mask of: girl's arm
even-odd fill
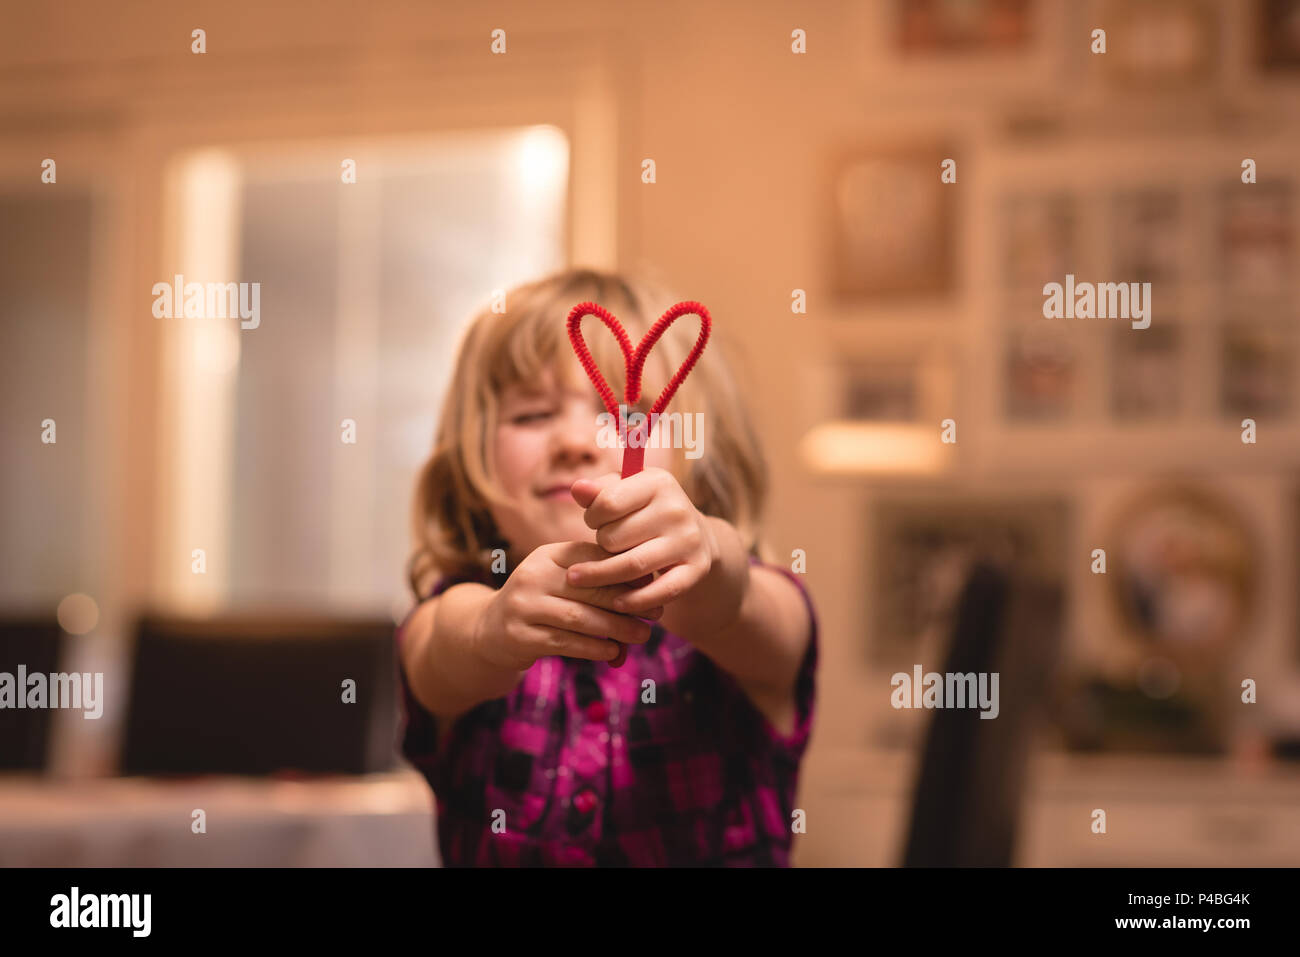
[[[480,703],[509,694],[524,672],[492,664],[479,653],[474,640],[477,626],[495,592],[490,586],[474,583],[462,583],[447,589],[442,595],[425,602],[414,611],[404,630],[400,648],[402,662],[412,693],[424,708],[437,717],[447,719],[444,730],[450,727],[451,720]]]
[[[606,556],[603,550],[591,543],[556,543],[540,546],[525,557],[499,590],[473,582],[457,584],[415,610],[403,633],[401,655],[413,696],[434,716],[455,718],[479,703],[509,695],[539,656],[558,655],[607,662],[622,653],[617,642],[641,644],[650,638],[651,627],[634,617],[612,611],[613,601],[630,590],[626,584],[584,589],[567,584],[566,573],[571,564]],[[656,617],[661,609],[652,609],[648,617]]]
[[[693,589],[666,605],[661,623],[668,630],[689,641],[752,692],[770,694],[782,698],[790,694],[811,636],[811,622],[805,602],[796,585],[775,569],[751,565],[737,530],[721,518],[704,516],[713,560],[708,573]]]

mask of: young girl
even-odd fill
[[[486,311],[476,317],[462,342],[433,452],[418,477],[414,513],[417,546],[408,570],[417,605],[396,630],[403,709],[402,752],[426,777],[436,797],[438,837],[444,865],[789,865],[799,767],[812,727],[818,627],[811,602],[797,575],[762,560],[757,528],[767,475],[756,437],[722,359],[719,328],[667,410],[702,420],[703,436],[661,418],[640,473],[620,479],[622,451],[598,416],[606,411],[568,343],[564,319],[575,304],[593,300],[620,318],[634,344],[674,300],[613,275],[573,269],[510,291],[505,315]],[[644,414],[700,332],[695,315],[679,317],[649,355],[642,381]],[[623,357],[603,324],[593,316],[582,325],[593,356],[617,395],[623,396]]]

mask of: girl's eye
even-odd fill
[[[511,420],[513,424],[528,424],[531,422],[540,421],[552,414],[549,410],[535,410],[516,414]]]

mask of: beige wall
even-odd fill
[[[843,8],[827,4],[797,15],[817,55],[795,62],[789,53],[790,16],[777,4],[745,4],[726,13],[701,5],[514,4],[498,7],[485,20],[467,11],[413,3],[359,8],[350,4],[314,4],[309,13],[257,3],[218,5],[194,13],[146,4],[85,4],[19,8],[0,48],[6,79],[0,98],[6,172],[16,177],[34,155],[58,155],[60,183],[89,180],[108,198],[113,218],[104,226],[103,331],[102,393],[129,454],[113,457],[121,471],[105,476],[108,527],[101,530],[105,587],[127,607],[150,599],[156,578],[157,503],[166,493],[157,329],[146,293],[158,275],[169,275],[162,177],[168,156],[199,145],[405,133],[539,121],[557,122],[574,137],[575,257],[657,269],[687,297],[699,298],[744,341],[773,476],[770,539],[780,554],[803,547],[827,638],[823,678],[829,685],[853,659],[860,627],[848,597],[856,595],[856,536],[843,536],[845,523],[862,521],[851,482],[816,482],[797,465],[793,448],[811,420],[801,394],[808,390],[808,361],[834,348],[818,269],[820,168],[824,148],[851,118],[845,108],[851,58]],[[616,187],[617,250],[608,249],[602,229],[607,183]],[[811,317],[792,317],[787,304],[795,286],[810,290]],[[508,30],[508,55],[490,57],[487,36],[498,25]],[[659,183],[643,186],[638,176],[643,157],[656,159]],[[206,29],[208,54],[190,53],[190,30]]]

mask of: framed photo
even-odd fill
[[[1115,276],[1119,281],[1163,283],[1177,280],[1179,276],[1185,235],[1180,197],[1176,191],[1162,188],[1124,190],[1113,197],[1111,221]]]
[[[1072,414],[1079,365],[1077,351],[1065,327],[1059,322],[1040,318],[1005,329],[1004,371],[1006,387],[1004,413],[1007,419],[1018,422],[1026,422],[1063,419]]]
[[[1231,743],[1233,728],[1240,721],[1239,680],[1230,662],[1240,661],[1256,615],[1268,552],[1261,536],[1273,512],[1269,504],[1249,505],[1267,497],[1268,481],[1235,487],[1219,478],[1202,482],[1170,480],[1126,482],[1108,496],[1085,540],[1106,548],[1106,574],[1092,577],[1080,592],[1078,630],[1091,633],[1097,650],[1075,658],[1061,689],[1055,720],[1069,750],[1221,754]],[[1095,593],[1098,603],[1082,597]]]
[[[1295,258],[1294,221],[1294,189],[1290,181],[1224,186],[1219,195],[1218,250],[1223,280],[1231,297],[1284,294],[1290,284]]]
[[[1259,0],[1258,7],[1257,57],[1259,66],[1266,71],[1300,71],[1300,0]]]
[[[1220,11],[1210,0],[1110,0],[1103,6],[1102,21],[1107,33],[1107,52],[1104,59],[1114,86],[1171,89],[1202,83],[1212,78],[1220,58],[1217,47],[1221,36]]]
[[[833,291],[844,300],[886,296],[943,295],[954,290],[955,188],[941,182],[942,161],[955,155],[943,146],[903,147],[887,152],[867,151],[845,154],[833,161],[831,206]]]
[[[904,54],[1013,52],[1025,49],[1030,44],[1032,35],[1029,0],[894,0],[896,48]]]
[[[1106,540],[1111,543],[1106,581],[1126,635],[1141,646],[1175,662],[1184,672],[1216,673],[1223,655],[1239,644],[1250,620],[1258,588],[1260,555],[1248,521],[1232,504],[1208,487],[1169,484],[1146,488],[1120,504],[1114,511]]]
[[[1063,560],[1067,553],[1068,507],[1063,497],[1026,498],[955,497],[947,494],[921,497],[882,497],[874,510],[873,565],[876,577],[868,593],[875,624],[871,657],[875,663],[891,667],[903,661],[915,661],[919,645],[942,641],[950,625],[950,614],[965,582],[970,563],[977,557],[992,557],[1024,572],[1064,585],[1065,578]]]
[[[1284,416],[1293,410],[1295,401],[1296,359],[1296,334],[1289,324],[1270,320],[1237,319],[1219,323],[1220,367],[1220,404],[1223,414],[1233,419],[1242,417],[1273,418]]]
[[[1181,409],[1183,376],[1181,370],[1183,329],[1178,320],[1161,316],[1161,322],[1143,330],[1135,330],[1126,326],[1111,329],[1110,396],[1111,414],[1116,420],[1129,421],[1177,417]]]
[[[1015,299],[1042,302],[1042,286],[1049,281],[1060,282],[1078,260],[1078,215],[1073,196],[1063,191],[1046,193],[1004,195],[1001,204],[1002,269],[1005,288]]]
[[[860,90],[880,102],[895,102],[951,108],[963,103],[975,108],[964,112],[973,118],[987,104],[1004,98],[1020,102],[1028,91],[1040,96],[1066,94],[1075,74],[1068,45],[1073,31],[1073,5],[1055,0],[873,0],[842,5],[842,24],[850,71]]]
[[[900,361],[892,362],[854,363],[844,366],[840,413],[840,419],[861,422],[910,422],[918,419],[924,402],[918,364]]]

